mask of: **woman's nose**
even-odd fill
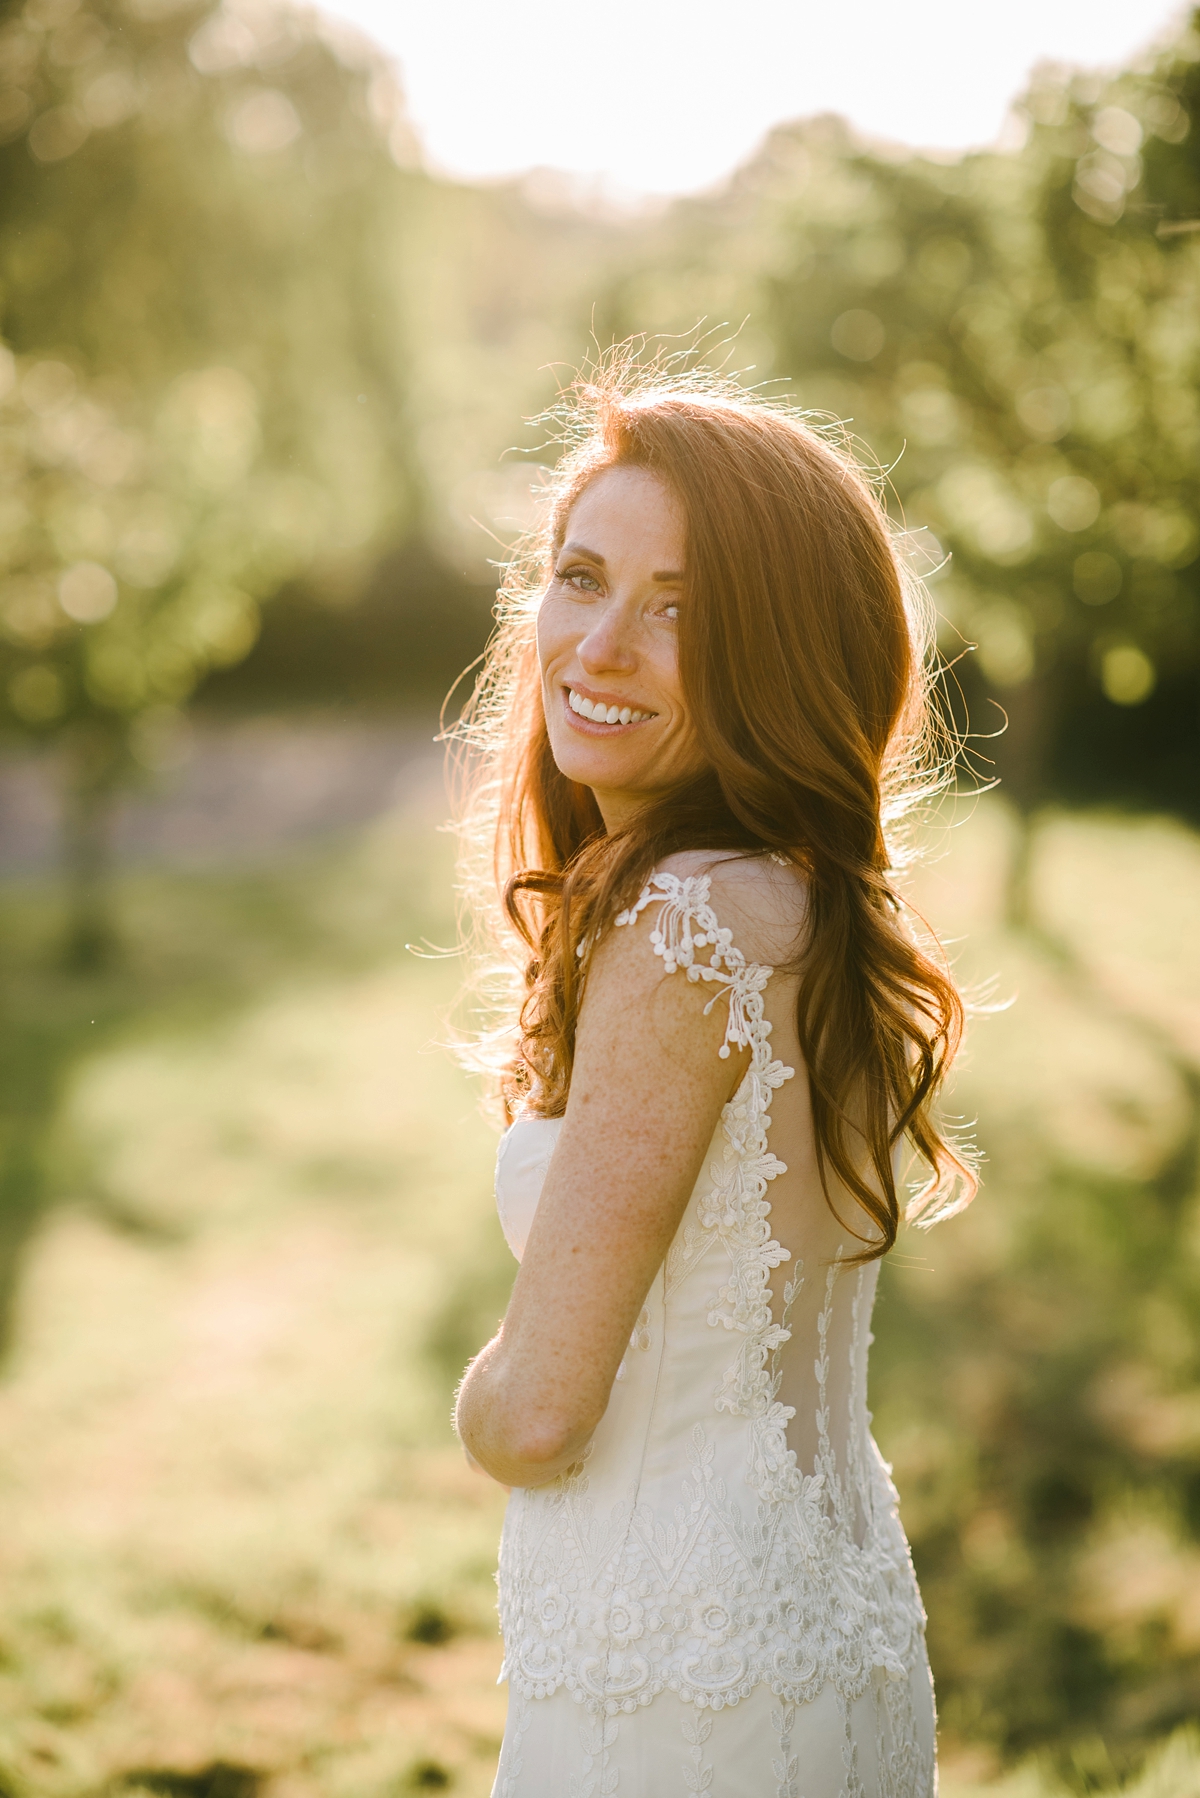
[[[625,617],[620,607],[606,607],[600,615],[594,619],[592,627],[579,645],[577,652],[581,664],[588,673],[597,674],[605,670],[631,671],[636,663],[635,629],[632,621]]]

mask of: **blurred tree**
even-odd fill
[[[72,953],[85,962],[101,952],[107,928],[102,907],[107,815],[117,784],[140,763],[153,765],[156,738],[207,668],[235,661],[251,647],[257,630],[257,599],[269,596],[312,546],[278,472],[259,465],[257,396],[245,378],[232,368],[212,367],[179,380],[148,418],[124,416],[59,360],[18,359],[0,348],[0,458],[5,488],[0,510],[0,674],[10,715],[29,733],[61,736],[66,753],[66,848],[75,897]]]
[[[19,356],[5,360],[5,443],[12,474],[0,575],[0,704],[16,727],[61,736],[69,746],[69,841],[79,899],[73,951],[85,959],[98,953],[105,933],[97,906],[105,807],[120,776],[153,746],[154,720],[187,699],[208,667],[238,661],[256,640],[258,603],[300,574],[335,602],[362,585],[383,548],[420,533],[426,502],[406,409],[408,351],[400,328],[396,265],[402,249],[408,143],[397,91],[384,65],[354,39],[322,40],[314,24],[287,9],[135,0],[35,0],[7,10],[0,43],[0,273],[4,330]]]
[[[1020,107],[1030,134],[1021,152],[973,156],[949,166],[852,154],[840,171],[858,203],[833,229],[810,211],[794,234],[793,262],[767,281],[780,362],[800,369],[800,392],[848,417],[882,460],[909,527],[929,527],[953,557],[936,590],[951,653],[973,641],[979,655],[963,677],[981,728],[990,728],[978,702],[992,696],[1008,720],[992,751],[1008,796],[1025,812],[1052,796],[1126,796],[1196,810],[1194,709],[1200,694],[1200,240],[1179,210],[1196,191],[1197,150],[1184,105],[1195,85],[1200,36],[1190,31],[1152,69],[1108,82],[1044,70]],[[1155,693],[1176,722],[1176,742],[1138,744],[1126,720]]]
[[[733,360],[848,429],[878,462],[923,572],[951,558],[935,584],[948,656],[976,647],[957,667],[985,771],[992,760],[1008,797],[1026,814],[1050,798],[1120,799],[1200,812],[1200,285],[1200,144],[1189,120],[1200,99],[1200,24],[1192,24],[1152,62],[1113,79],[1043,68],[1012,116],[1008,147],[944,162],[859,142],[837,118],[781,128],[722,194],[678,205],[649,248],[632,244],[598,308],[606,330],[685,330],[699,314],[748,323],[732,347]]]

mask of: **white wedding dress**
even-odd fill
[[[604,1415],[581,1464],[546,1487],[514,1490],[507,1509],[498,1574],[510,1711],[492,1798],[930,1798],[936,1790],[933,1696],[924,1643],[923,1612],[889,1474],[870,1436],[866,1405],[867,1345],[878,1263],[845,1265],[857,1246],[823,1201],[793,1197],[788,1246],[774,1240],[768,1190],[786,1191],[790,1171],[767,1145],[773,1105],[792,1160],[813,1166],[807,1095],[769,1044],[795,1026],[766,1014],[772,969],[746,961],[711,910],[708,877],[658,873],[618,923],[634,927],[650,911],[653,945],[668,971],[713,984],[712,1002],[729,1003],[726,1044],[751,1049],[751,1067],[722,1114],[704,1167],[664,1264],[655,1278]],[[501,1141],[495,1189],[505,1236],[521,1258],[561,1121],[518,1118]]]

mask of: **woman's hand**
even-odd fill
[[[712,982],[690,982],[683,969],[668,975],[649,942],[653,913],[630,927],[612,928],[593,952],[579,1024],[569,1103],[505,1321],[467,1371],[457,1400],[456,1426],[469,1457],[506,1485],[539,1486],[554,1479],[579,1459],[606,1409],[613,1382],[640,1310],[681,1220],[724,1103],[736,1089],[750,1058],[745,1050],[720,1059],[727,1015],[724,994]]]

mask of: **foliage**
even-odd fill
[[[212,367],[181,379],[142,429],[58,360],[15,359],[5,351],[2,370],[7,389],[0,406],[5,481],[3,614],[8,702],[19,721],[32,730],[58,728],[64,719],[125,718],[186,701],[206,668],[242,657],[255,639],[258,597],[269,596],[304,556],[304,510],[275,471],[258,466],[256,397],[249,383],[232,368]]]
[[[6,449],[12,483],[4,545],[4,693],[17,722],[43,730],[97,715],[116,726],[153,706],[180,704],[209,667],[240,659],[255,641],[258,603],[303,573],[337,589],[415,523],[420,491],[404,421],[404,358],[392,300],[405,183],[386,144],[398,108],[386,71],[359,48],[349,66],[289,13],[219,11],[207,6],[49,0],[13,12],[0,37],[8,143],[0,151],[0,260],[6,333],[20,355],[8,368]]]
[[[409,150],[393,78],[362,41],[323,37],[298,14],[268,7],[223,9],[197,0],[28,0],[0,26],[0,282],[4,330],[2,444],[7,491],[0,514],[0,723],[64,743],[66,856],[76,896],[69,951],[82,964],[105,952],[111,933],[103,895],[108,823],[115,786],[155,758],[166,721],[209,671],[242,660],[258,636],[260,603],[300,580],[332,605],[360,591],[384,549],[419,533],[424,496],[405,405],[409,359],[399,322],[405,196],[414,179],[396,166]]]
[[[1119,795],[1195,810],[1195,711],[1200,675],[1200,141],[1189,122],[1200,101],[1200,29],[1189,29],[1149,67],[1108,80],[1044,68],[1017,109],[1025,147],[942,162],[861,146],[835,118],[780,129],[725,194],[676,209],[665,250],[625,268],[611,286],[604,321],[614,330],[686,328],[698,295],[717,317],[750,318],[744,341],[755,374],[848,426],[880,464],[924,570],[951,559],[936,588],[950,658],[977,644],[978,656],[958,666],[974,727],[986,733],[1009,721],[993,751],[1010,797],[1027,809],[1056,794]]]

